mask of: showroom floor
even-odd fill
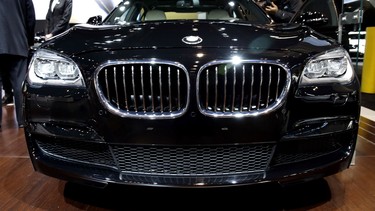
[[[149,208],[179,210],[208,208],[212,210],[218,208],[230,210],[244,209],[249,210],[359,210],[375,210],[375,112],[362,106],[359,134],[355,160],[349,169],[335,175],[319,180],[307,183],[283,187],[273,184],[263,184],[259,185],[213,189],[186,189],[121,186],[110,186],[105,189],[95,189],[77,185],[46,176],[34,171],[26,147],[23,130],[18,128],[14,121],[13,106],[4,106],[3,111],[3,127],[0,132],[0,210],[121,210]]]

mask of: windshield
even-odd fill
[[[121,2],[102,23],[105,24],[121,24],[138,22],[157,21],[180,20],[209,20],[232,21],[243,21],[262,24],[269,23],[270,21],[262,9],[251,0],[130,0]]]

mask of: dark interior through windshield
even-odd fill
[[[111,14],[104,20],[103,24],[122,24],[134,22],[157,21],[180,20],[209,20],[232,21],[244,21],[254,23],[269,23],[270,21],[265,14],[254,2],[247,0],[136,0],[132,1],[122,1]]]

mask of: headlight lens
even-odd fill
[[[325,52],[325,53],[317,56],[308,61],[303,71],[301,83],[304,84],[316,83],[333,82],[347,82],[351,81],[354,75],[353,70],[352,64],[349,56],[345,49],[341,48],[338,48],[333,50]]]
[[[31,62],[29,68],[29,73],[28,78],[30,83],[35,84],[63,85],[84,86],[83,79],[81,75],[80,71],[77,65],[72,60],[57,53],[51,51],[40,49],[34,54]]]

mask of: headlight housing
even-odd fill
[[[300,83],[302,85],[322,83],[348,83],[352,81],[354,76],[354,71],[351,60],[346,50],[342,48],[337,48],[332,50],[325,52],[314,57],[308,61],[303,71]]]
[[[42,49],[35,51],[29,66],[28,81],[32,84],[40,84],[55,85],[62,86],[60,85],[79,86],[84,86],[83,78],[80,70],[74,61],[69,58],[55,52]]]

